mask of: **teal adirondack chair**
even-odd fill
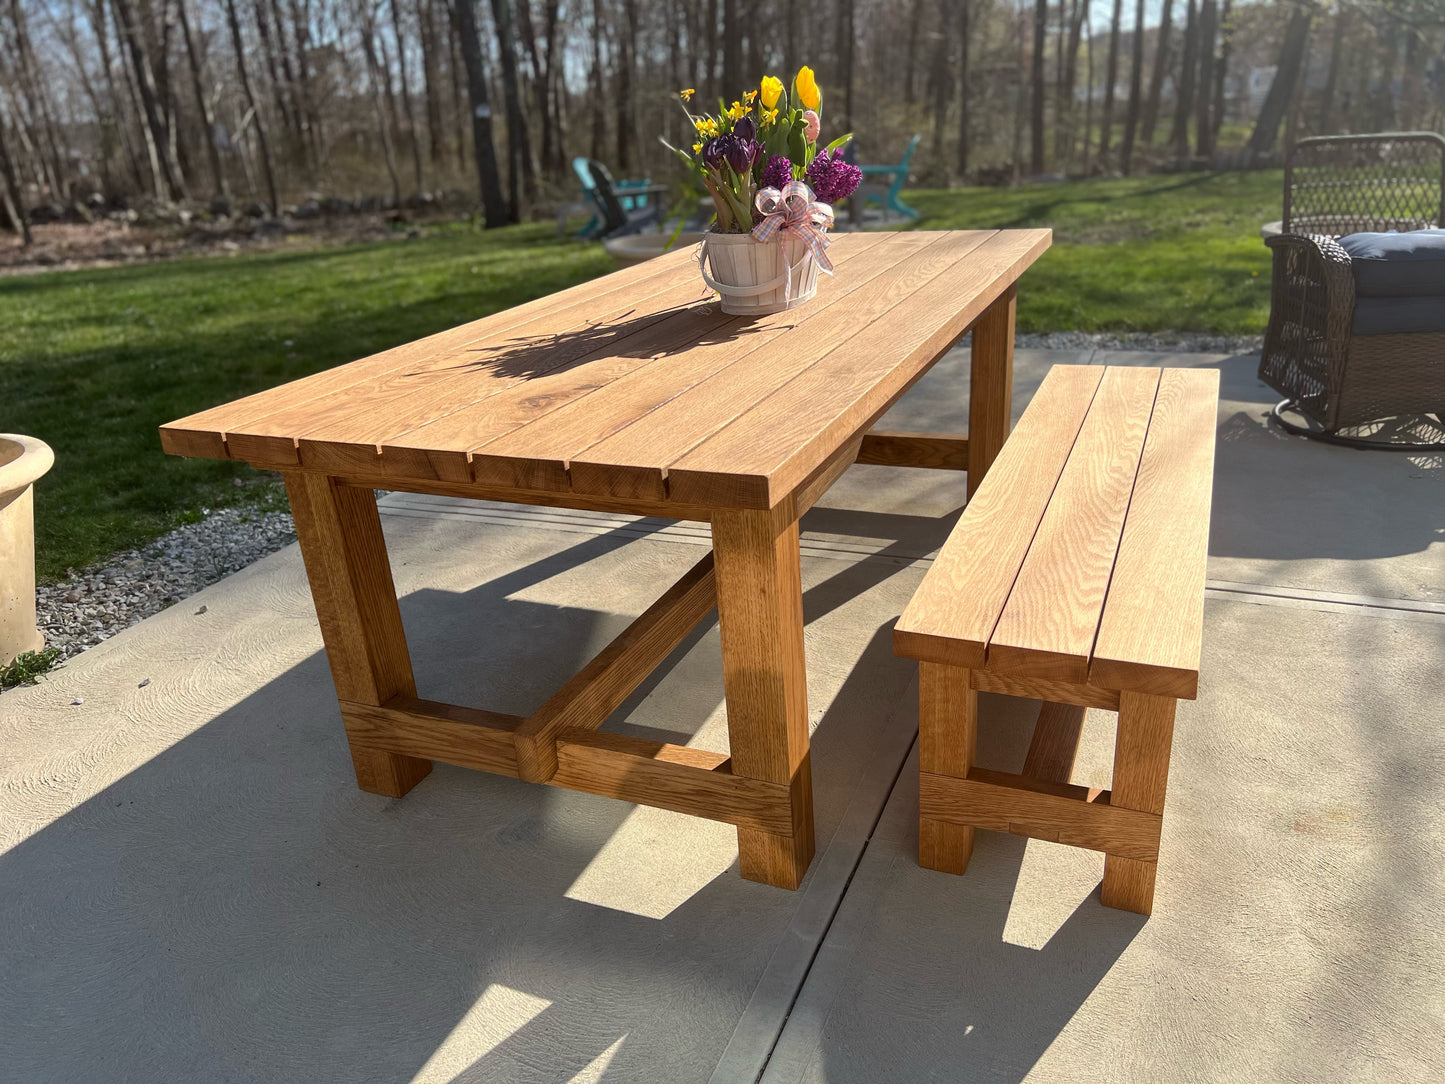
[[[634,180],[615,180],[600,162],[577,156],[572,163],[573,169],[594,212],[593,217],[575,236],[584,239],[594,239],[638,230],[659,223],[661,208],[656,201],[667,192],[666,186],[652,184],[649,178]]]
[[[863,177],[860,193],[865,205],[870,197],[878,201],[885,217],[890,210],[910,219],[917,219],[920,213],[902,201],[901,193],[907,181],[912,157],[921,140],[921,135],[915,134],[910,140],[900,161],[894,165],[860,165]]]

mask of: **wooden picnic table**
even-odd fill
[[[793,311],[762,317],[727,316],[705,290],[690,252],[674,253],[423,339],[162,426],[162,445],[171,454],[234,459],[283,473],[360,788],[400,798],[439,761],[717,819],[737,825],[742,876],[795,889],[814,850],[798,519],[855,462],[966,470],[971,494],[1009,433],[1016,279],[1051,244],[1049,230],[841,234],[829,248],[838,273],[821,281],[816,298]],[[536,712],[526,718],[418,699],[374,495],[375,488],[710,522],[714,550]],[[602,731],[600,725],[714,606],[718,609],[731,756]],[[974,336],[968,435],[871,433],[871,425],[971,327]]]

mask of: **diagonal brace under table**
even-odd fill
[[[743,876],[795,889],[812,857],[811,794],[801,662],[801,593],[795,520],[778,529],[767,514],[745,513],[719,541],[734,594],[732,630],[723,633],[730,730],[745,773],[725,754],[597,731],[603,722],[718,604],[718,579],[710,552],[544,705],[527,718],[420,699],[416,691],[375,501],[370,492],[315,473],[287,472],[286,482],[360,788],[398,798],[428,774],[433,760],[663,808],[738,825]],[[777,705],[738,675],[738,666],[794,638],[793,664],[777,685],[786,703]],[[760,521],[774,560],[755,561]]]

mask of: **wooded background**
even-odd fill
[[[681,174],[656,137],[691,142],[676,91],[696,87],[704,101],[736,97],[769,72],[789,80],[801,63],[813,65],[824,91],[824,138],[855,130],[859,162],[896,162],[913,133],[924,137],[913,163],[916,180],[937,186],[1199,166],[1229,168],[1269,163],[1291,140],[1308,134],[1441,127],[1445,116],[1445,0],[1348,0],[1326,3],[1226,0],[826,0],[813,4],[727,0],[55,0],[0,0],[0,227],[142,203],[200,203],[215,213],[273,214],[348,206],[421,207],[448,189],[480,200],[488,226],[518,220],[576,196],[569,161],[578,154],[603,160],[615,174],[671,181]]]

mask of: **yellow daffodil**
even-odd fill
[[[796,75],[795,84],[799,100],[804,108],[818,110],[821,100],[821,94],[816,82],[815,74],[809,66],[803,66]]]
[[[761,82],[761,101],[764,108],[768,110],[775,110],[783,90],[783,84],[778,78],[771,76],[765,76]]]
[[[690,100],[696,92],[695,88],[688,88],[680,91],[679,93],[681,98],[685,101],[690,101]]]
[[[692,149],[694,154],[700,154],[702,150],[704,145],[702,142],[699,142],[694,144]]]
[[[759,92],[752,90],[745,93],[743,100],[746,103],[751,104],[753,100],[757,98]]]
[[[764,108],[761,113],[765,125],[771,125],[775,123],[777,119],[779,111],[775,108],[769,109]]]
[[[696,130],[701,135],[705,137],[711,137],[718,135],[718,127],[717,122],[708,117],[696,117],[693,122]]]

